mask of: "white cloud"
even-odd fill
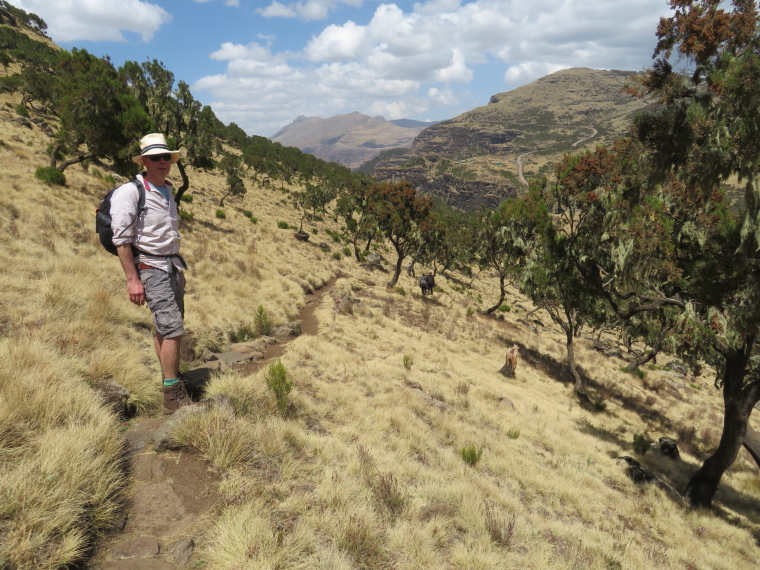
[[[225,5],[233,7],[239,7],[240,3],[239,4],[239,0],[224,0]],[[214,1],[215,0],[194,0],[194,2],[199,3],[206,3]]]
[[[305,21],[321,20],[327,18],[332,11],[339,5],[345,5],[357,7],[362,5],[363,0],[311,0],[295,2],[284,4],[276,0],[274,0],[267,6],[256,10],[256,12],[264,17],[298,18]]]
[[[659,17],[669,12],[665,0],[479,0],[433,0],[415,3],[412,11],[402,9],[400,2],[379,3],[369,21],[354,21],[332,22],[306,40],[300,53],[275,52],[272,44],[239,46],[224,44],[211,57],[227,63],[227,73],[195,83],[213,96],[212,106],[223,120],[234,120],[247,131],[271,134],[300,115],[325,117],[355,111],[392,118],[449,110],[449,118],[468,109],[459,107],[474,79],[493,84],[492,93],[481,95],[483,105],[491,94],[513,88],[552,72],[572,67],[638,70],[649,64],[655,41],[654,33]],[[332,13],[339,4],[360,5],[362,0],[313,0],[282,3],[275,1],[259,11],[260,15],[312,19]],[[494,82],[481,78],[486,73],[498,79]]]
[[[504,76],[505,83],[521,85],[531,82],[541,77],[571,67],[567,65],[538,62],[525,62],[509,67]]]
[[[435,87],[432,87],[428,89],[427,95],[430,102],[438,107],[445,107],[453,105],[459,102],[457,98],[449,88],[440,89]]]
[[[307,45],[304,51],[306,58],[312,61],[343,61],[357,58],[366,36],[366,27],[358,26],[351,20],[342,26],[330,25],[317,37],[312,39]]]
[[[276,17],[293,18],[298,16],[298,12],[290,6],[287,6],[275,0],[269,6],[257,10],[256,12],[265,17]]]
[[[427,2],[413,4],[414,12],[422,14],[438,14],[452,12],[458,9],[461,4],[461,0],[430,0]]]
[[[240,6],[240,0],[224,0],[224,5],[227,6]],[[193,0],[193,2],[195,2],[199,4],[207,4],[208,2],[212,2],[215,0]]]
[[[125,41],[122,31],[136,32],[146,42],[150,41],[161,26],[171,20],[171,15],[158,5],[142,0],[57,0],[53,2],[46,0],[13,0],[13,4],[27,12],[35,13],[48,24],[48,35],[56,42],[68,42],[80,40],[103,41]]]

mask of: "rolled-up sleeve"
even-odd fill
[[[111,211],[113,239],[113,243],[117,246],[135,242],[135,220],[137,215],[138,201],[138,190],[134,183],[130,182],[121,186],[114,191],[111,200]]]

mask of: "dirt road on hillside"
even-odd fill
[[[518,181],[525,186],[528,186],[528,181],[525,179],[523,171],[524,167],[524,158],[529,155],[543,149],[539,149],[519,155],[516,160],[518,172]],[[586,127],[591,130],[591,134],[580,139],[570,146],[575,147],[581,143],[594,137],[598,134],[598,130],[592,126],[593,127]]]

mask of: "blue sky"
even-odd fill
[[[388,119],[445,120],[487,103],[493,94],[507,91],[560,69],[582,67],[638,71],[650,66],[658,18],[670,14],[667,0],[395,0],[10,0],[11,4],[41,16],[48,25],[48,35],[63,48],[81,47],[98,56],[108,55],[117,66],[128,60],[140,62],[150,59],[162,61],[175,77],[188,83],[195,97],[212,108],[223,123],[235,122],[250,135],[270,136],[300,115],[326,117],[355,111]]]

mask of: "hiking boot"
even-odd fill
[[[163,387],[164,407],[165,414],[171,414],[178,409],[193,404],[187,392],[184,378],[180,376],[179,381],[173,385]]]

